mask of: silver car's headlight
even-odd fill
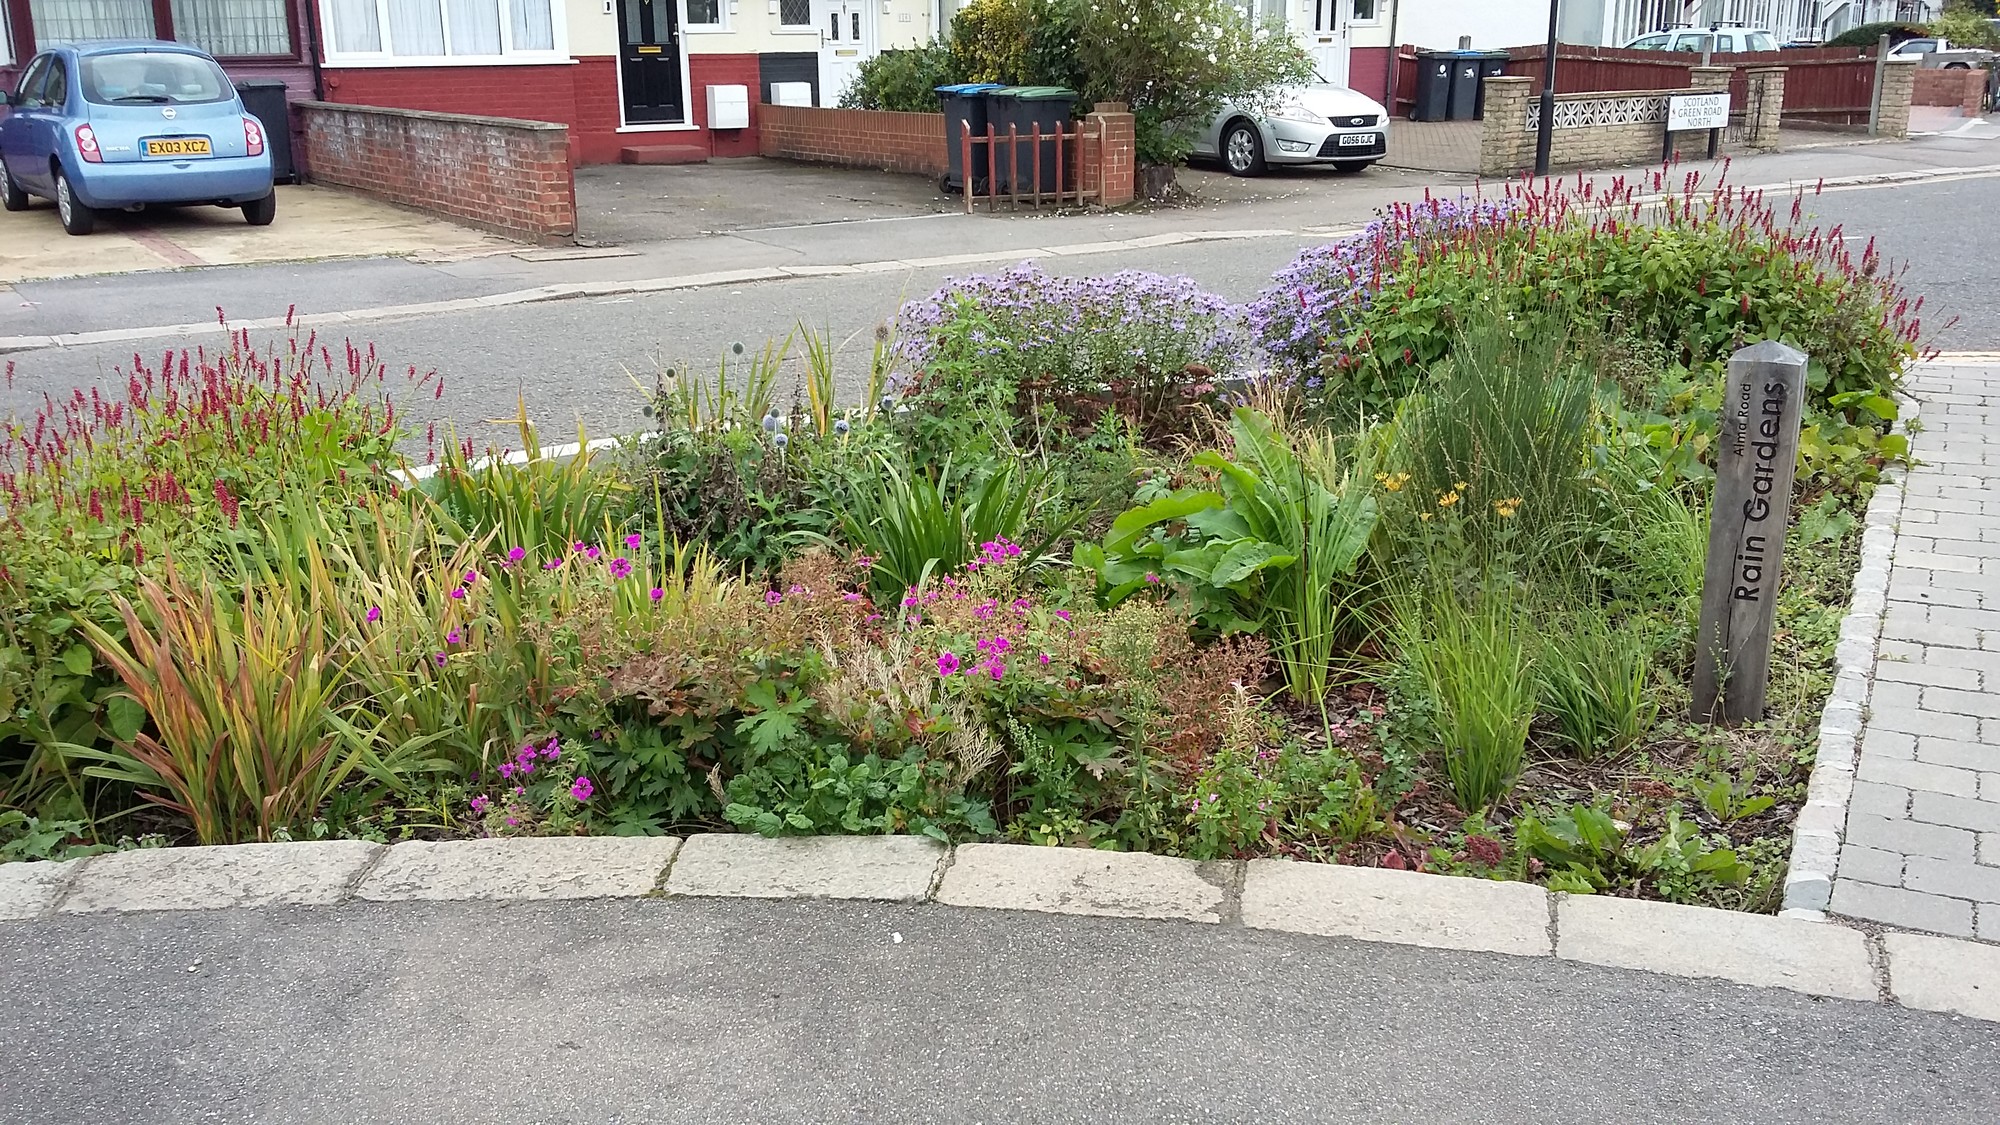
[[[1324,116],[1301,105],[1291,105],[1280,109],[1271,116],[1277,119],[1299,123],[1324,125],[1328,123]]]

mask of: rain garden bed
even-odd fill
[[[1396,207],[1358,237],[1305,252],[1245,308],[1156,274],[1061,279],[1029,266],[950,283],[884,325],[862,402],[836,402],[826,345],[810,334],[662,378],[650,431],[609,449],[548,451],[523,417],[523,458],[491,460],[450,434],[401,424],[391,394],[437,395],[437,375],[394,376],[372,352],[295,338],[137,368],[120,391],[51,402],[0,442],[0,859],[50,858],[121,846],[293,839],[667,832],[888,833],[1225,857],[1282,856],[1540,882],[1557,889],[1775,910],[1858,545],[1856,519],[1884,462],[1904,455],[1890,392],[1921,341],[1920,310],[1879,257],[1734,189],[1655,180],[1608,190],[1516,186],[1498,198]],[[1719,730],[1686,719],[1723,365],[1735,347],[1769,337],[1796,344],[1813,362],[1766,722]],[[779,378],[796,344],[802,380]]]

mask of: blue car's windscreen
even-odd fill
[[[100,105],[195,104],[223,101],[233,96],[233,90],[221,70],[207,58],[176,52],[133,52],[84,56],[82,60],[81,83],[86,100]]]

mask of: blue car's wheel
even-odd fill
[[[241,209],[249,225],[263,226],[271,224],[275,216],[276,206],[276,195],[275,190],[262,199],[243,204]]]
[[[22,211],[29,207],[29,198],[27,194],[4,169],[0,169],[0,207],[7,211]]]
[[[94,210],[75,198],[67,174],[60,168],[56,168],[55,175],[56,203],[59,215],[65,230],[72,235],[81,236],[90,234],[94,228],[96,215]]]

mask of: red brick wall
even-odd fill
[[[707,130],[708,124],[707,85],[744,85],[748,90],[750,105],[750,128],[707,132],[712,154],[723,157],[760,155],[760,112],[771,107],[759,106],[761,86],[759,59],[756,54],[694,54],[689,57],[690,119]]]
[[[617,162],[622,147],[663,138],[677,143],[710,145],[717,156],[753,156],[758,154],[758,57],[754,54],[690,55],[690,119],[704,131],[623,134],[616,58],[609,56],[584,56],[571,66],[520,66],[368,68],[337,68],[325,70],[326,99],[333,102],[553,122],[568,126],[573,164]],[[751,89],[751,128],[710,134],[706,129],[706,89],[709,84],[743,84]]]
[[[1980,69],[1957,70],[1921,68],[1915,72],[1912,104],[1930,106],[1959,106],[1967,117],[1980,117],[1987,72]]]
[[[552,123],[307,101],[296,104],[305,139],[305,164],[312,180],[340,185],[516,237],[537,241],[559,241],[575,234],[576,215],[567,126]]]
[[[766,157],[874,168],[887,171],[938,176],[948,171],[943,115],[939,114],[758,105],[752,111],[760,115],[758,132],[759,150]]]

